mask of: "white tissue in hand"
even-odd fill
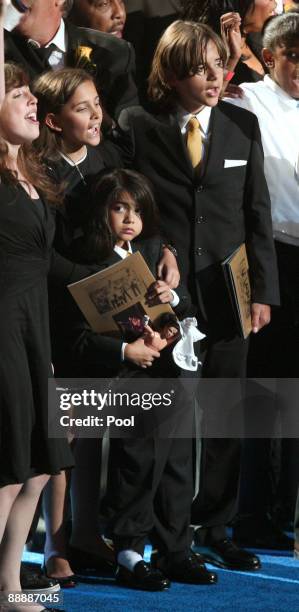
[[[177,343],[172,351],[172,355],[175,362],[181,369],[192,371],[196,371],[200,363],[194,352],[194,343],[203,339],[205,336],[197,327],[197,321],[195,317],[189,317],[180,322],[181,339]]]

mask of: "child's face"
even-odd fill
[[[288,48],[285,46],[276,48],[274,52],[264,49],[263,53],[265,61],[270,67],[270,73],[272,78],[287,94],[296,99],[299,99],[299,39],[298,44],[292,47]]]
[[[112,230],[117,238],[116,242],[117,246],[123,247],[126,242],[134,240],[142,231],[143,226],[140,209],[138,205],[127,192],[123,192],[119,198],[110,205],[109,210],[109,223]]]
[[[209,41],[206,50],[206,56],[204,64],[198,67],[198,72],[194,75],[180,80],[173,78],[170,82],[177,95],[177,101],[185,110],[193,114],[199,111],[205,106],[213,107],[217,105],[223,84],[223,64],[216,46],[213,41]]]
[[[97,146],[100,141],[100,131],[102,120],[102,112],[98,94],[94,84],[92,81],[87,80],[78,86],[74,94],[63,107],[61,111],[55,115],[50,114],[46,117],[46,124],[49,117],[53,126],[57,131],[61,132],[63,141],[67,149],[74,151],[85,145]]]

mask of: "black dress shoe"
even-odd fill
[[[165,572],[166,576],[171,580],[182,583],[188,584],[209,585],[216,584],[218,579],[217,574],[214,572],[208,571],[201,556],[201,555],[191,552],[188,557],[177,563],[169,565]]]
[[[95,572],[103,574],[114,575],[115,569],[115,563],[111,560],[97,554],[83,551],[80,549],[69,545],[68,555],[68,559],[72,568],[77,573]]]
[[[32,591],[37,592],[41,591],[45,592],[52,593],[56,592],[60,590],[60,586],[58,581],[53,578],[49,578],[43,574],[40,570],[32,569],[32,567],[26,567],[26,565],[22,564],[20,574],[20,581],[22,590],[27,591]]]
[[[164,591],[170,587],[170,581],[159,570],[151,568],[151,566],[143,561],[139,561],[134,567],[133,571],[130,571],[124,567],[119,565],[116,574],[116,581],[119,586],[148,591]]]
[[[258,570],[261,566],[261,562],[257,556],[245,550],[241,549],[231,540],[228,538],[220,541],[214,542],[208,546],[203,546],[199,547],[199,551],[206,562],[221,568],[233,570],[247,571]]]

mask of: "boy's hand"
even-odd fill
[[[269,305],[262,304],[256,303],[252,303],[251,307],[251,311],[252,329],[253,333],[257,333],[266,325],[270,323],[271,317],[271,309]]]
[[[146,346],[143,338],[139,338],[135,341],[127,344],[124,351],[124,355],[125,359],[131,361],[141,368],[146,369],[147,367],[151,367],[154,360],[155,359],[160,357],[160,353],[158,351]]]
[[[150,286],[147,293],[147,299],[151,306],[153,305],[161,303],[163,304],[172,302],[173,298],[173,294],[169,286],[164,280],[158,280]]]
[[[180,279],[180,274],[178,268],[176,259],[172,252],[167,248],[163,248],[163,254],[159,262],[157,269],[157,276],[162,279],[167,283],[169,287],[174,289],[178,286]]]

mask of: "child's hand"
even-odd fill
[[[146,346],[143,338],[139,338],[135,341],[127,344],[125,348],[124,353],[125,359],[129,360],[136,364],[136,365],[145,369],[148,367],[151,367],[154,360],[155,359],[160,357],[160,353],[158,351]]]
[[[159,262],[157,269],[157,276],[162,279],[168,284],[170,288],[174,288],[174,289],[178,286],[180,279],[180,275],[177,264],[176,258],[172,252],[168,248],[164,247],[163,250],[163,254]]]
[[[166,282],[161,280],[157,280],[154,284],[149,287],[147,294],[147,299],[151,306],[152,305],[163,303],[168,303],[172,302],[173,298],[173,294],[169,286]]]

